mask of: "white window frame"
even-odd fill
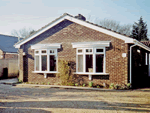
[[[76,73],[79,74],[105,74],[106,72],[106,52],[104,51],[106,51],[105,47],[88,47],[90,48],[77,48],[76,51]],[[104,59],[103,64],[103,72],[96,72],[96,55],[98,55],[99,54],[103,54],[104,56],[104,58],[103,61]],[[85,63],[86,59],[86,55],[89,55],[87,54],[92,55],[93,55],[93,72],[92,73],[88,72],[87,73],[85,67],[86,65],[86,61]],[[78,72],[78,55],[83,55],[83,72]],[[103,49],[103,52],[96,52],[96,49]],[[86,50],[87,49],[92,49],[92,52],[87,53]],[[81,50],[82,49],[82,53],[78,53],[78,50]]]
[[[57,73],[58,67],[58,62],[57,49],[35,49],[34,55],[37,56],[39,56],[39,71],[36,70],[36,60],[34,60],[34,72],[37,73]],[[49,57],[50,55],[54,55],[56,59],[56,71],[50,71],[50,61]],[[47,55],[47,70],[46,71],[42,71],[42,55]],[[54,50],[54,53],[50,53],[50,50]],[[46,50],[46,53],[42,53],[43,50]],[[39,53],[36,53],[36,51],[39,51]]]

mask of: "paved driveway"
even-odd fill
[[[13,113],[19,113],[23,112],[28,113],[39,113],[43,112],[54,113],[62,113],[66,112],[73,113],[108,113],[106,112],[113,113],[127,113],[132,112],[149,113],[150,111],[150,89],[144,89],[129,91],[98,91],[84,90],[68,89],[52,88],[30,87],[23,87],[0,84],[0,112]]]

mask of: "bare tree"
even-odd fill
[[[129,36],[130,36],[132,31],[132,25],[131,24],[127,24],[125,25],[120,25],[118,32],[123,33],[121,34],[125,34]]]
[[[132,24],[131,26],[130,24],[124,25],[120,25],[120,22],[113,20],[109,19],[99,20],[98,19],[94,22],[97,24],[103,27],[105,27],[114,31],[119,32],[122,34],[131,35]]]
[[[20,38],[24,38],[33,33],[34,32],[35,32],[32,28],[28,28],[28,29],[24,27],[25,28],[23,28],[19,30],[12,30],[11,35],[16,36]]]

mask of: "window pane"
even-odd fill
[[[34,52],[37,54],[40,52],[38,51]]]
[[[82,49],[80,49],[79,48],[78,53],[82,53]]]
[[[46,53],[46,50],[42,50],[42,53]]]
[[[55,55],[51,55],[49,56],[50,62],[50,71],[56,71],[56,59]]]
[[[103,49],[96,49],[96,52],[103,52]]]
[[[50,50],[50,53],[54,53],[54,50]]]
[[[103,63],[104,55],[96,55],[96,72],[103,72]]]
[[[83,55],[78,55],[78,72],[83,72]]]
[[[36,71],[39,71],[39,56],[35,56],[35,61],[36,65],[35,63],[36,67]]]
[[[92,52],[92,49],[86,49],[86,52]]]
[[[93,55],[86,55],[86,72],[93,72],[93,69],[92,71],[93,67]]]
[[[42,55],[42,71],[47,71],[47,56],[46,55]]]

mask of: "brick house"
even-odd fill
[[[70,15],[65,13],[65,14],[51,22],[28,37],[15,44],[15,47],[19,49],[19,57],[20,69],[19,78],[24,81],[32,82],[37,83],[46,83],[50,82],[50,84],[55,84],[60,80],[55,75],[58,71],[58,59],[64,59],[68,61],[74,62],[76,68],[73,74],[79,78],[76,79],[81,78],[86,82],[92,81],[96,84],[102,84],[104,83],[109,85],[110,83],[119,84],[125,84],[129,83],[134,84],[138,84],[139,80],[134,73],[133,68],[138,68],[135,66],[146,67],[145,71],[142,73],[148,73],[149,59],[148,61],[150,48],[138,41],[129,37],[102,27],[92,23],[86,21],[85,17],[79,14],[79,15],[74,17]],[[134,60],[136,55],[139,55],[138,59]],[[140,59],[139,63],[137,61]],[[142,77],[143,75],[138,75]],[[135,75],[135,78],[132,76]],[[147,77],[149,75],[145,75]]]
[[[14,44],[18,42],[18,37],[11,36],[5,35],[0,34],[0,59],[18,59],[18,51],[17,53],[18,49],[14,47]]]

